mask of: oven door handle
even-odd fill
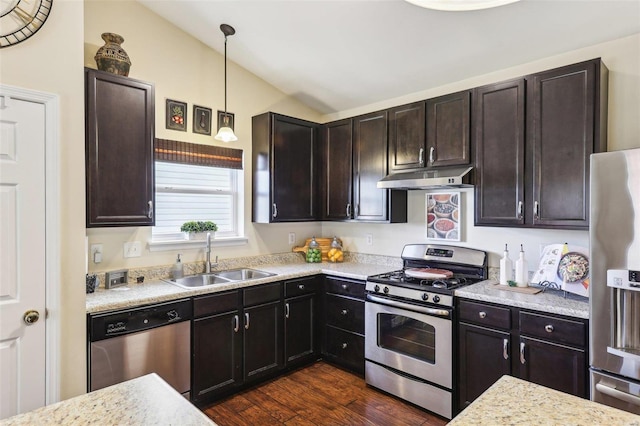
[[[640,399],[638,397],[608,386],[598,382],[595,386],[598,391],[609,396],[622,401],[635,405],[640,406]]]
[[[429,315],[450,318],[451,313],[448,309],[429,308],[427,307],[414,305],[412,304],[408,306],[406,303],[399,302],[385,298],[380,297],[369,294],[366,295],[366,300],[372,302],[378,303],[384,305],[410,310],[417,312],[422,313]]]

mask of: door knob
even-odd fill
[[[23,318],[24,322],[28,325],[30,325],[35,323],[39,320],[39,316],[40,316],[39,312],[35,310],[29,310],[24,314]]]

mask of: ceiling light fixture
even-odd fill
[[[491,8],[500,6],[519,1],[520,0],[405,0],[408,2],[421,7],[444,11],[467,11]]]
[[[215,136],[214,139],[226,142],[238,141],[238,139],[229,125],[229,117],[227,113],[227,37],[235,34],[235,29],[229,25],[221,23],[220,28],[225,37],[224,62],[224,71],[225,101],[225,107],[224,112],[223,125]]]

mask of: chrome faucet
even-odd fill
[[[206,254],[205,269],[205,273],[210,273],[212,264],[210,259],[211,255],[211,234],[212,233],[208,232],[206,238]],[[216,256],[215,263],[216,267],[218,263],[218,256]]]

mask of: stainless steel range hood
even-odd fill
[[[384,189],[433,189],[449,187],[469,187],[474,186],[466,182],[464,178],[473,168],[467,165],[466,167],[426,170],[393,174],[389,175],[377,182],[377,187]]]

